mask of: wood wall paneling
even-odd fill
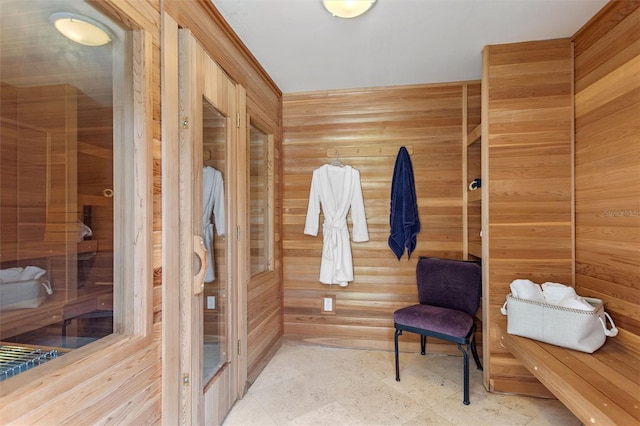
[[[285,337],[348,347],[370,347],[391,349],[393,340],[393,311],[417,301],[415,277],[416,258],[421,255],[463,259],[462,145],[463,123],[463,82],[450,84],[285,94],[283,100],[283,252]],[[352,244],[355,280],[345,288],[321,284],[318,279],[323,233],[315,237],[303,235],[312,172],[316,168],[335,159],[330,154],[360,170],[370,241]],[[410,146],[422,229],[418,237],[417,247],[409,261],[406,254],[399,261],[388,247],[390,188],[396,154],[401,146]],[[336,296],[336,315],[320,315],[321,296],[327,294]],[[471,91],[474,99],[471,117],[479,123],[479,83],[473,82]],[[429,350],[447,352],[450,348],[431,341]]]
[[[485,383],[494,391],[540,394],[541,386],[522,384],[535,382],[524,368],[514,367],[515,363],[500,343],[493,327],[496,322],[505,320],[500,311],[511,282],[517,278],[526,278],[539,283],[550,281],[572,285],[573,252],[572,235],[573,222],[572,207],[572,112],[572,45],[568,39],[487,46],[484,51],[483,96],[483,127],[483,186],[486,208],[483,212],[485,249],[483,254],[485,330]]]
[[[618,2],[611,3],[587,26],[574,37],[576,92],[575,104],[576,142],[576,181],[575,186],[576,208],[576,288],[578,294],[603,299],[606,311],[611,315],[617,326],[636,335],[640,334],[640,136],[640,8],[640,2]]]

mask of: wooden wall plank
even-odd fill
[[[575,47],[575,70],[576,92],[581,91],[585,85],[588,85],[611,69],[618,67],[612,61],[619,64],[626,62],[622,57],[630,58],[636,55],[629,55],[629,48],[634,49],[637,42],[638,24],[638,16],[640,4],[638,1],[617,1],[611,1],[574,35],[573,39]]]
[[[640,334],[640,299],[638,290],[640,279],[640,134],[640,31],[640,2],[613,1],[593,21],[575,36],[576,118],[576,289],[579,294],[601,298],[618,327],[634,334]]]

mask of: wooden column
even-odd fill
[[[483,287],[485,385],[492,390],[541,395],[550,395],[499,343],[494,323],[505,320],[499,311],[514,279],[525,278],[540,283],[551,281],[571,285],[573,281],[573,190],[573,82],[572,45],[569,39],[487,46],[484,50],[483,95],[482,173],[483,197]]]

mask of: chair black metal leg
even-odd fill
[[[480,361],[477,350],[475,342],[475,340],[474,339],[471,343],[471,348],[472,354],[474,358],[478,370],[483,371],[483,367]]]
[[[464,392],[463,405],[470,405],[469,394],[469,362],[468,351],[461,346],[463,345],[457,344],[458,348],[463,354],[463,359],[464,381]]]
[[[469,338],[469,342],[468,347],[470,347],[473,356],[478,370],[483,371],[483,368],[479,358],[475,341],[475,338],[476,324],[474,323],[470,332]]]
[[[421,355],[425,355],[426,353],[426,336],[422,335],[420,335],[421,341]]]
[[[400,381],[399,359],[398,337],[398,336],[402,334],[402,331],[396,328],[394,337],[395,355],[396,378],[396,381]]]

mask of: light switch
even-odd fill
[[[214,310],[212,309],[216,309],[216,296],[207,296],[207,309]]]

